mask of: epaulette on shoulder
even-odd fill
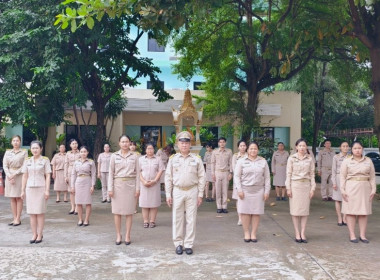
[[[31,157],[27,157],[27,160],[31,159]]]
[[[239,153],[235,153],[233,154],[237,156],[238,154]]]
[[[6,149],[6,151],[12,151],[12,149]]]
[[[141,153],[136,151],[135,153],[138,155],[141,155]]]
[[[170,156],[169,159],[173,158],[176,154],[174,154]]]
[[[93,159],[88,159],[88,161],[93,162]]]
[[[41,157],[46,160],[49,160],[49,158],[45,156]]]

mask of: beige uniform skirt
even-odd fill
[[[243,214],[259,215],[264,214],[264,207],[265,203],[263,197],[264,199],[264,186],[242,186],[242,189],[244,193],[244,199],[242,199],[238,198],[238,202],[237,207],[238,213]]]
[[[309,215],[310,203],[310,196],[311,186],[310,182],[304,182],[295,180],[291,180],[291,188],[292,196],[289,200],[290,210],[290,214],[293,216],[307,216]]]
[[[207,164],[206,165],[206,173],[205,171],[206,178],[206,182],[214,182],[214,181],[212,177],[212,172],[211,165]]]
[[[142,208],[155,208],[160,206],[161,204],[161,194],[160,183],[155,184],[155,185],[150,187],[146,187],[141,183],[140,195],[139,200],[139,206]]]
[[[370,202],[370,197],[372,189],[369,181],[360,181],[348,180],[346,183],[346,192],[348,196],[348,202],[342,200],[342,213],[350,215],[368,215],[372,214],[372,202]]]
[[[16,198],[21,197],[22,183],[22,178],[23,174],[19,174],[14,177],[15,181],[12,185],[6,177],[5,184],[5,188],[4,195],[5,197],[9,197]]]
[[[26,190],[26,209],[28,214],[42,214],[46,213],[47,204],[47,200],[45,198],[45,187],[27,187]]]
[[[119,215],[130,215],[134,214],[135,208],[136,178],[129,179],[119,178],[114,178],[114,186],[112,202],[112,213]]]
[[[54,188],[55,191],[68,191],[68,185],[66,183],[64,175],[64,171],[63,169],[61,170],[57,170],[55,171]]]
[[[338,173],[336,177],[337,190],[333,189],[332,198],[333,200],[338,201],[342,201],[342,195],[340,189],[340,177]]]
[[[79,176],[76,178],[75,185],[75,204],[92,204],[91,190],[92,184],[92,180],[90,176]]]

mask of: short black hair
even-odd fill
[[[42,142],[38,140],[33,140],[32,142],[31,140],[30,147],[34,144],[37,144],[42,150],[43,147]]]
[[[218,142],[222,140],[224,140],[226,143],[227,141],[225,137],[220,137],[219,139],[218,137]]]

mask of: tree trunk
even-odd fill
[[[380,48],[373,48],[375,49],[370,49],[370,55],[372,67],[371,74],[371,87],[373,91],[374,95],[374,128],[378,141],[378,145],[380,149],[380,93],[380,70],[379,72],[380,66]]]
[[[246,109],[246,114],[243,118],[242,140],[249,142],[251,139],[251,135],[253,130],[258,124],[258,119],[257,110],[259,98],[259,93],[257,90],[257,85],[256,83],[252,83],[252,85],[248,87],[248,97]]]
[[[77,109],[77,107],[74,103],[73,108],[73,112],[76,120],[76,124],[78,133],[77,135],[78,139],[76,140],[79,140],[80,144],[83,145],[83,140],[81,136],[81,132],[79,119]]]
[[[107,140],[108,142],[111,136],[114,125],[115,120],[116,119],[112,118],[111,126],[108,137],[107,136]],[[105,126],[106,128],[106,125]]]

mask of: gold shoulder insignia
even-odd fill
[[[140,152],[134,152],[138,155],[141,155]]]
[[[174,154],[170,156],[169,159],[173,158],[176,154]]]
[[[45,156],[41,157],[46,160],[49,160],[49,158]]]
[[[92,159],[87,159],[91,162],[94,160]]]
[[[239,155],[237,154],[239,153],[234,153],[235,156]]]
[[[27,157],[27,160],[31,159],[31,157]]]
[[[6,149],[6,151],[12,151],[12,149]]]
[[[202,157],[198,154],[195,155],[199,158],[200,158]]]

